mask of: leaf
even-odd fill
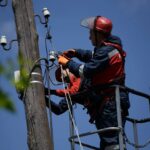
[[[4,67],[1,63],[0,66],[0,74],[4,73]]]
[[[17,81],[13,80],[13,84],[14,84],[18,92],[22,92],[28,87],[29,83],[29,75],[28,75],[26,70],[25,69],[23,70],[22,68],[22,72],[19,73]]]
[[[11,100],[9,99],[8,94],[1,90],[0,91],[0,108],[3,108],[9,111],[13,112],[17,111],[16,110]]]

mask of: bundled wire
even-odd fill
[[[83,145],[82,147],[81,141],[79,135],[78,129],[76,125],[75,120],[72,114],[70,106],[74,105],[72,103],[72,102],[70,94],[65,92],[65,96],[68,107],[69,112],[72,123],[77,135],[80,147],[81,150],[83,150]],[[49,57],[48,59],[50,51],[48,51],[47,44],[47,40],[49,41],[53,50],[54,50],[54,46],[52,42],[52,36],[50,34],[50,28],[46,27],[47,29],[47,31],[45,39],[45,47],[47,60],[49,60]],[[48,96],[49,100],[49,109],[50,123],[51,133],[52,131],[51,135],[53,138],[53,131],[52,118],[52,114],[50,101],[51,99],[50,95],[50,91],[49,89],[49,94],[48,92],[49,98]],[[49,88],[50,90],[50,81],[53,85],[57,85],[53,83],[49,75],[50,75],[50,71],[49,67],[47,67],[46,68],[46,78],[48,86],[48,90]],[[65,90],[65,85],[64,78],[63,74],[61,74],[63,86]],[[53,61],[53,65],[57,66],[56,63],[55,65]],[[61,73],[62,71],[62,66],[60,66],[61,68]],[[47,66],[48,66],[48,61],[46,65]],[[54,150],[54,145],[53,148]],[[52,142],[53,144],[53,141]]]
[[[71,97],[69,93],[66,93],[66,90],[65,92],[65,96],[68,107],[69,112],[71,120],[73,124],[77,137],[79,142],[80,148],[82,150],[83,150],[83,148],[79,134],[79,132],[76,124],[73,116],[71,112],[70,104],[72,106],[73,105],[72,102]],[[65,89],[65,85],[64,76],[61,72],[61,76],[63,84],[64,89]],[[63,67],[62,69],[62,65],[60,65],[61,71],[62,73]]]
[[[53,47],[51,39],[52,39],[52,36],[50,34],[50,29],[46,26],[45,26],[47,31],[45,39],[45,48],[47,61],[46,64],[46,69],[45,71],[47,84],[47,88],[50,89],[50,82],[52,81],[50,77],[50,70],[49,68],[53,66],[54,65],[55,65],[53,61],[51,66],[49,66],[49,54],[50,50],[49,52],[47,45],[47,40],[50,40],[51,46]],[[48,103],[49,107],[48,105],[49,111],[49,124],[51,132],[51,137],[53,150],[54,150],[54,144],[53,129],[53,121],[52,117],[51,104],[51,97],[50,90],[48,90],[48,99],[49,99]]]

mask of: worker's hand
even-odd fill
[[[56,90],[51,89],[50,92],[50,94],[54,95],[58,95],[57,94]]]
[[[62,65],[62,66],[66,66],[70,59],[65,57],[66,56],[59,55],[58,58],[58,63]]]
[[[52,89],[45,88],[45,95],[50,95],[48,94],[56,95],[57,94],[56,90]]]
[[[76,53],[77,52],[73,49],[70,49],[65,51],[64,50],[63,55],[64,55],[70,58],[75,57]]]

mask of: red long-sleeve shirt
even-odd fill
[[[72,74],[70,76],[70,83],[68,85],[67,89],[57,89],[56,92],[58,96],[64,97],[65,95],[65,93],[69,93],[70,95],[75,94],[77,93],[80,87],[80,83],[81,79],[76,77]]]

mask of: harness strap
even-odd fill
[[[125,52],[119,44],[117,44],[109,42],[103,42],[105,46],[106,45],[111,46],[119,50],[119,52],[123,60],[124,63],[126,54]]]
[[[103,100],[95,106],[93,106],[93,109],[91,113],[90,114],[90,118],[89,122],[92,123],[95,121],[97,114],[101,115],[100,114],[102,113],[104,106],[106,103],[106,102],[110,101],[115,97],[113,96],[105,96],[101,99]]]

